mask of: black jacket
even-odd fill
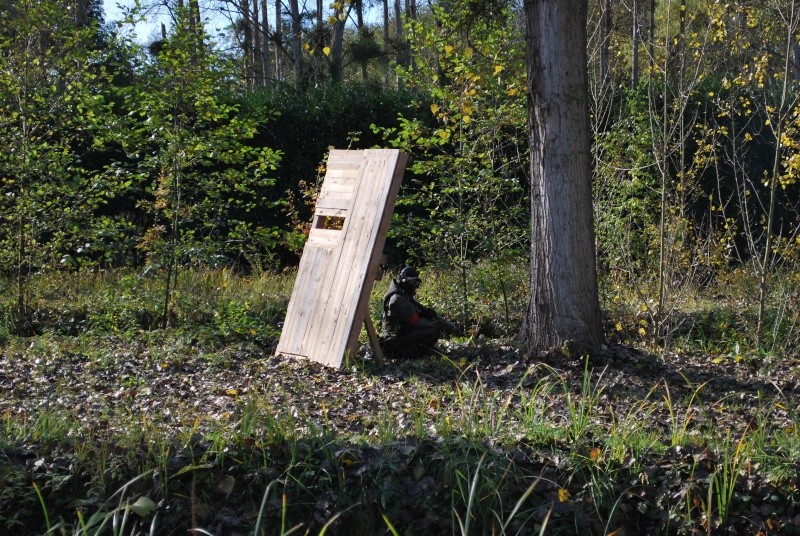
[[[431,309],[424,306],[414,299],[413,292],[405,286],[393,280],[384,296],[382,321],[384,334],[398,336],[412,328],[431,325],[431,318],[435,318],[435,312]]]

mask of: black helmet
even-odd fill
[[[404,266],[399,273],[398,278],[398,282],[402,284],[410,284],[414,286],[418,286],[420,282],[418,270],[412,266]]]

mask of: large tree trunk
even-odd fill
[[[525,0],[530,129],[532,234],[531,239],[531,296],[522,337],[534,352],[567,345],[570,351],[590,352],[598,348],[602,341],[601,317],[597,288],[591,182],[590,128],[588,110],[588,82],[586,44],[587,0]]]

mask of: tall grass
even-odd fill
[[[176,329],[159,330],[147,320],[158,316],[161,295],[157,278],[114,272],[34,277],[32,304],[38,307],[38,336],[9,336],[2,342],[3,360],[54,380],[37,408],[0,416],[0,448],[69,451],[87,484],[98,487],[113,486],[134,474],[159,475],[147,482],[149,489],[165,500],[185,493],[189,472],[210,497],[219,495],[220,475],[248,473],[248,486],[258,488],[253,529],[260,532],[277,519],[280,526],[271,534],[329,530],[362,508],[377,506],[385,530],[395,533],[402,519],[383,484],[406,478],[412,485],[429,476],[435,484],[426,499],[437,504],[447,503],[452,533],[513,534],[521,524],[545,532],[564,520],[559,504],[566,503],[590,517],[607,533],[620,523],[622,506],[637,489],[656,485],[647,481],[646,461],[694,449],[714,453],[714,469],[704,482],[688,487],[669,511],[692,524],[698,522],[698,509],[720,526],[732,521],[743,472],[757,467],[776,482],[791,482],[800,452],[800,424],[795,400],[778,390],[765,397],[748,428],[737,422],[727,435],[712,427],[715,406],[706,397],[707,384],[685,381],[685,396],[677,396],[668,382],[657,382],[618,415],[609,400],[613,398],[605,372],[585,361],[573,384],[563,371],[531,360],[516,364],[523,371],[511,385],[501,386],[478,362],[441,360],[440,366],[453,374],[435,382],[407,366],[401,381],[367,366],[355,367],[336,376],[337,387],[326,392],[326,406],[311,404],[289,408],[276,403],[277,384],[251,385],[246,393],[233,386],[233,411],[216,417],[188,404],[173,408],[171,419],[137,413],[122,400],[104,410],[101,424],[55,403],[69,386],[58,369],[68,357],[86,374],[102,374],[130,390],[146,387],[129,367],[155,368],[167,374],[182,374],[184,364],[225,371],[234,362],[229,356],[247,346],[259,349],[245,356],[268,354],[291,291],[292,275],[261,273],[244,277],[228,271],[184,270],[175,295]],[[108,503],[93,496],[95,513],[84,508],[71,526],[51,513],[53,484],[44,479],[17,491],[15,483],[0,490],[0,503],[15,492],[39,504],[51,533],[115,527],[150,530],[139,513],[150,507],[141,492],[142,477]],[[675,331],[686,330],[680,343],[715,352],[729,352],[742,337],[736,326],[737,316],[721,312],[719,303],[707,315],[694,312]],[[397,381],[397,400],[383,400],[362,416],[364,432],[340,431],[329,416],[350,406],[359,411],[358,386]],[[482,297],[487,305],[473,304],[475,326],[483,329],[492,307],[505,300],[501,316],[514,316],[523,287],[511,282],[501,288],[520,293]],[[425,442],[435,452],[407,463],[399,453],[375,463],[362,460],[359,448],[391,449],[403,442],[403,450]],[[612,333],[639,342],[637,311],[618,305],[620,331],[612,321]],[[341,498],[313,529],[300,523],[328,493]],[[793,334],[787,305],[777,316],[781,338]],[[358,470],[359,483],[376,495],[359,494],[350,477]],[[773,425],[777,411],[789,414],[788,425]],[[552,465],[523,461],[531,451]],[[184,457],[188,468],[182,474],[171,465]],[[445,282],[450,275],[443,272],[425,283]],[[301,386],[312,400],[317,384]],[[380,285],[376,285],[372,301],[381,299]],[[442,299],[437,307],[445,314],[449,305]],[[552,468],[551,481],[543,476],[543,468]]]

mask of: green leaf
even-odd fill
[[[128,508],[135,513],[141,517],[147,518],[153,515],[157,511],[157,506],[151,499],[146,496],[140,496],[135,503],[131,504]]]

